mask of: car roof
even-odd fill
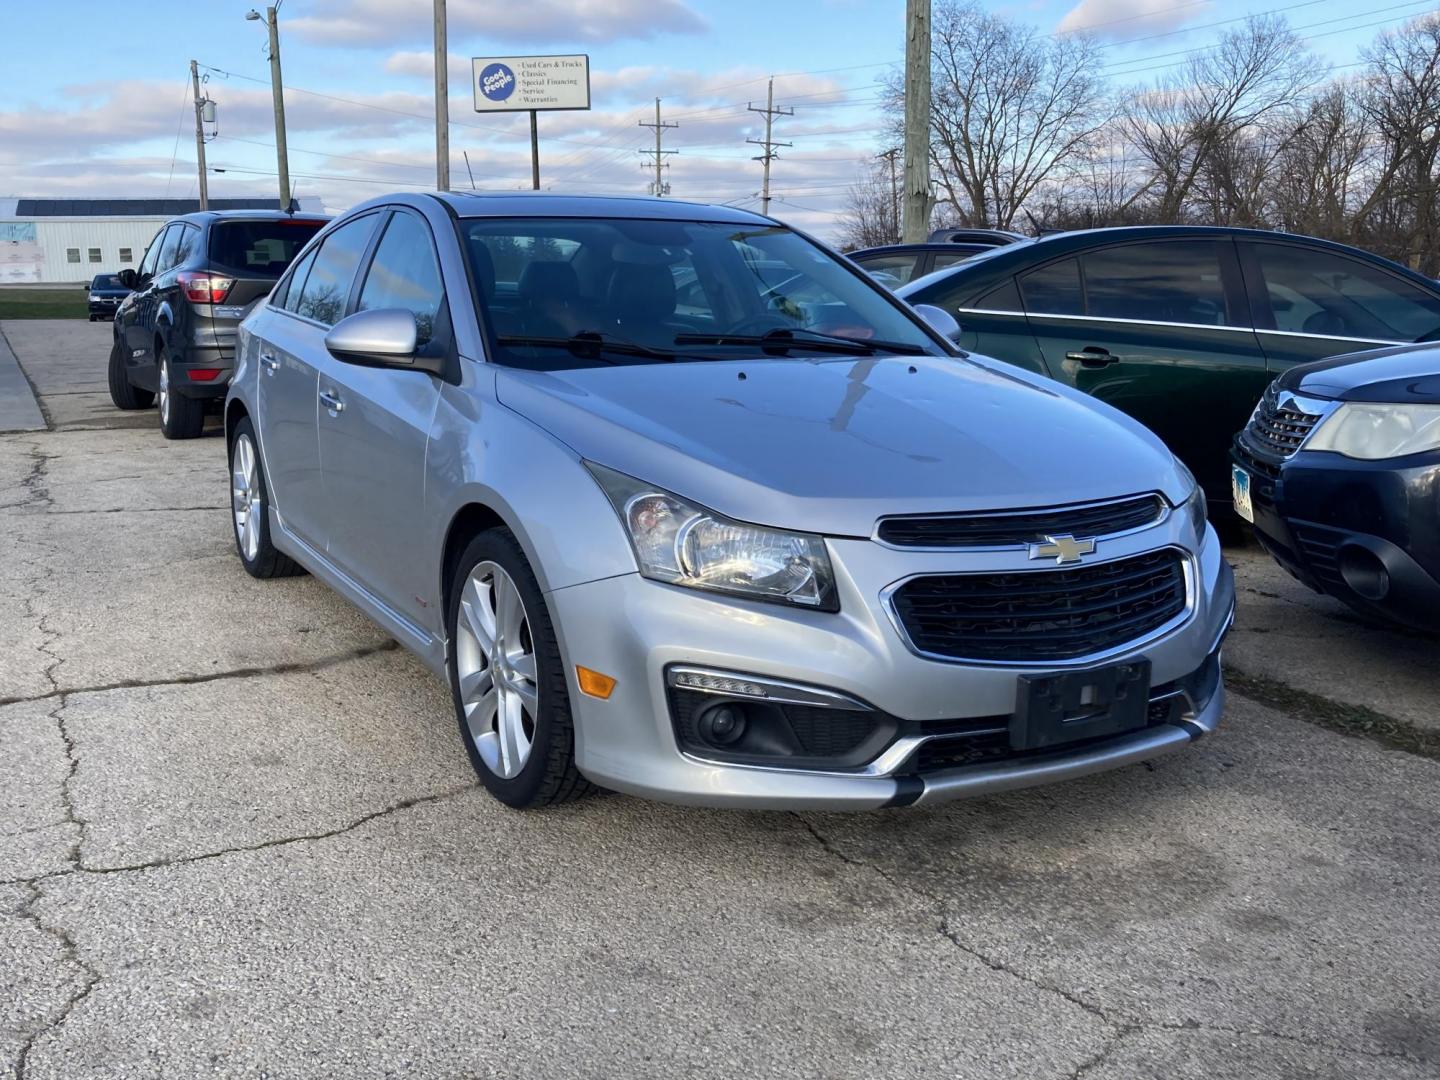
[[[667,198],[562,194],[545,192],[457,192],[433,192],[434,197],[447,204],[459,217],[562,217],[654,219],[768,226],[778,225],[773,219],[735,208]]]
[[[208,210],[192,212],[167,219],[167,224],[179,221],[189,222],[198,225],[228,220],[250,221],[263,220],[290,220],[327,222],[331,219],[331,215],[319,212],[299,211],[292,213],[276,210],[254,209],[255,210],[237,209],[238,210]]]
[[[943,253],[952,253],[969,249],[977,251],[990,251],[996,246],[965,240],[956,241],[931,241],[916,243],[883,245],[855,250],[848,253],[851,258],[884,254],[903,254],[913,252],[933,251]]]

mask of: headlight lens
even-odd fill
[[[1196,536],[1203,538],[1207,521],[1207,500],[1205,494],[1186,465],[1176,456],[1174,463],[1177,470],[1187,483],[1189,492],[1179,507],[1186,513],[1186,515]]]
[[[1303,446],[1308,450],[1329,450],[1355,459],[1372,460],[1396,457],[1440,448],[1440,405],[1424,405],[1350,402],[1344,404],[1321,423]]]
[[[833,572],[822,537],[757,526],[731,520],[654,486],[602,466],[585,463],[617,511],[631,541],[642,574],[652,579],[689,587],[789,603],[825,611],[838,611]]]
[[[101,299],[99,295],[92,293],[88,295],[90,301],[98,301]]]

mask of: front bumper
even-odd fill
[[[1094,773],[1180,749],[1217,726],[1225,703],[1218,675],[1218,649],[1234,615],[1234,581],[1211,529],[1205,542],[1193,559],[1192,601],[1187,619],[1158,638],[1104,657],[1106,665],[1144,657],[1150,661],[1152,688],[1176,685],[1213,670],[1202,694],[1166,721],[1118,736],[954,767],[925,766],[919,753],[879,755],[866,764],[844,769],[800,768],[709,760],[679,748],[665,676],[676,665],[745,673],[820,687],[853,697],[906,722],[910,735],[933,724],[937,739],[954,730],[955,721],[1006,718],[1015,711],[1020,676],[1086,669],[1084,665],[1012,666],[940,661],[919,656],[905,646],[880,599],[887,585],[911,573],[984,570],[1010,556],[976,553],[897,552],[866,540],[829,541],[842,597],[838,615],[718,598],[628,574],[553,591],[547,597],[568,665],[578,768],[601,786],[660,800],[720,807],[855,810],[946,800],[1031,786]],[[1179,540],[1182,515],[1176,514],[1159,530],[1105,542],[1116,557]],[[617,687],[606,701],[581,694],[572,674],[577,664],[611,675]]]
[[[1250,472],[1257,539],[1284,569],[1310,588],[1336,597],[1360,611],[1430,632],[1440,631],[1440,451],[1391,460],[1359,461],[1329,452],[1301,450],[1281,463],[1257,458],[1237,441],[1231,453],[1235,462]]]

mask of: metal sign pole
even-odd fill
[[[535,191],[540,189],[540,177],[538,135],[537,110],[531,109],[530,114],[530,133],[532,157],[532,187]]]

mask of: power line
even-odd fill
[[[763,147],[763,153],[754,159],[762,163],[763,171],[762,193],[761,197],[762,213],[769,215],[771,162],[777,157],[776,147],[792,148],[794,143],[786,142],[778,142],[773,139],[773,121],[776,116],[794,116],[794,108],[774,106],[774,77],[769,80],[766,107],[762,109],[747,103],[747,111],[763,114],[765,118],[765,135],[763,140],[748,138],[745,142]]]
[[[679,153],[675,149],[666,150],[662,148],[662,139],[664,130],[679,128],[679,123],[662,121],[661,112],[661,100],[658,96],[655,100],[655,122],[639,121],[638,126],[653,128],[655,132],[655,147],[653,151],[642,149],[641,154],[653,154],[655,177],[652,187],[652,196],[661,197],[668,193],[670,186],[663,181],[663,170],[668,167],[663,157]]]

